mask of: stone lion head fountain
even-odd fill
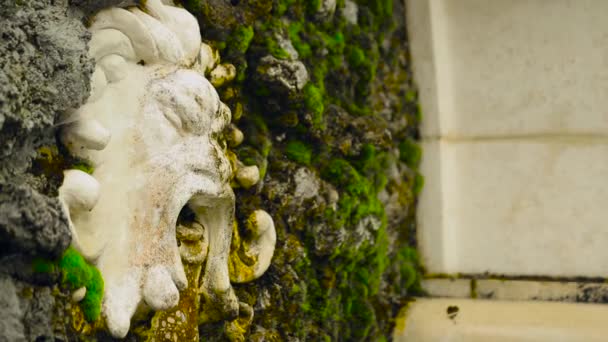
[[[105,283],[102,312],[109,330],[115,337],[124,337],[129,329],[131,317],[142,304],[159,311],[177,306],[180,291],[188,286],[176,238],[176,223],[180,212],[186,205],[194,212],[197,222],[204,227],[208,242],[205,267],[199,291],[214,308],[233,318],[238,313],[239,304],[230,283],[229,259],[234,221],[235,197],[230,182],[237,171],[231,162],[222,135],[231,122],[231,113],[205,75],[209,71],[218,75],[229,74],[230,68],[215,65],[216,59],[208,46],[202,43],[197,20],[183,9],[162,4],[160,0],[148,0],[138,8],[109,8],[101,11],[91,21],[90,55],[96,62],[90,98],[84,106],[67,114],[60,138],[73,154],[90,160],[95,167],[92,175],[76,170],[66,170],[60,196],[72,222],[74,247],[99,268]],[[272,218],[260,210],[254,213],[258,224],[247,247],[256,262],[248,276],[232,276],[233,281],[248,281],[260,276],[269,266],[276,238]],[[257,169],[249,167],[244,174],[253,174],[248,183],[257,182]]]

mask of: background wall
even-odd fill
[[[423,194],[419,214],[421,248],[426,266],[431,273],[450,273],[597,278],[606,276],[606,242],[608,231],[605,222],[605,204],[608,199],[608,188],[604,179],[608,168],[606,157],[608,150],[608,114],[603,93],[607,85],[606,70],[608,29],[601,16],[608,4],[602,1],[486,1],[469,0],[459,1],[410,1],[411,33],[416,76],[421,89],[421,102],[427,116],[421,130],[427,153],[423,159],[422,168],[430,185]]]

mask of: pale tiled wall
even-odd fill
[[[408,21],[415,76],[419,86],[423,114],[424,154],[422,168],[426,180],[419,208],[419,240],[424,262],[430,273],[489,273],[493,274],[608,277],[608,0],[408,0]]]

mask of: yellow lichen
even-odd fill
[[[395,324],[394,333],[396,335],[403,335],[405,331],[406,327],[407,314],[409,309],[411,305],[415,300],[412,300],[406,303],[406,304],[401,310],[395,320]]]
[[[157,311],[152,319],[147,341],[199,341],[199,334],[198,330],[199,320],[200,296],[199,291],[199,282],[202,270],[202,262],[192,263],[183,259],[184,268],[188,282],[188,287],[184,290],[180,291],[180,299],[177,307],[166,311]],[[185,248],[189,248],[191,253],[201,253],[206,255],[207,251],[206,245],[203,249],[200,237],[195,241],[191,241],[182,236],[180,239],[181,244],[180,249]]]
[[[180,292],[180,299],[176,308],[165,311],[157,311],[152,319],[150,333],[147,341],[199,341],[198,326],[199,297],[198,290],[198,282],[201,272],[201,265],[184,264],[189,286],[184,290]]]
[[[229,258],[229,267],[230,279],[235,282],[239,279],[250,279],[254,278],[254,267],[257,262],[257,257],[249,254],[250,247],[248,241],[241,238],[239,231],[237,222],[235,220],[233,227],[232,243]],[[252,223],[248,221],[246,225],[251,225]]]

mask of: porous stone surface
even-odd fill
[[[327,20],[331,18],[331,17],[334,13],[336,8],[337,2],[336,0],[322,0],[319,6],[319,8],[317,12],[317,17],[322,20]]]
[[[70,6],[67,0],[16,1],[4,0],[0,2],[0,229],[1,260],[0,275],[1,302],[0,309],[2,340],[25,341],[53,339],[55,335],[52,325],[55,300],[49,287],[55,279],[32,273],[32,257],[57,258],[69,244],[71,238],[66,218],[55,195],[59,179],[46,176],[42,169],[32,168],[31,162],[40,146],[55,146],[55,125],[61,124],[56,120],[63,111],[80,106],[89,95],[89,78],[94,66],[87,56],[87,43],[89,36],[83,24],[83,14],[77,6]]]
[[[416,199],[423,181],[417,170],[420,151],[416,144],[420,115],[416,103],[417,94],[411,79],[403,1],[326,1],[280,0],[270,2],[260,1],[218,1],[183,1],[184,5],[200,19],[203,39],[221,48],[220,55],[238,68],[235,82],[219,89],[220,98],[231,107],[246,138],[235,150],[243,164],[259,166],[261,180],[255,187],[235,189],[237,201],[237,221],[244,222],[252,210],[263,206],[274,219],[278,239],[273,260],[264,276],[254,282],[235,288],[239,299],[255,309],[253,320],[243,336],[249,341],[288,340],[377,340],[390,337],[394,317],[409,295],[419,290],[418,279],[420,270],[414,248]],[[201,326],[201,338],[212,342],[230,338],[228,325],[218,323]]]
[[[11,253],[24,253],[32,255],[37,255],[41,254],[53,256],[57,256],[70,244],[70,235],[67,225],[67,220],[57,200],[39,193],[26,184],[13,184],[9,183],[1,185],[0,200],[0,245],[2,245],[2,254]]]
[[[413,246],[415,226],[413,215],[422,180],[417,170],[419,151],[415,148],[420,118],[415,91],[411,78],[402,0],[335,2],[335,14],[319,18],[319,12],[334,6],[331,1],[278,0],[274,1],[186,0],[181,3],[198,19],[203,39],[220,52],[223,62],[236,66],[235,80],[219,85],[220,100],[228,105],[245,140],[234,151],[245,166],[257,166],[261,181],[250,188],[236,188],[236,227],[246,239],[246,219],[258,208],[266,209],[275,222],[277,245],[268,271],[256,282],[234,286],[239,302],[239,317],[232,321],[211,321],[200,326],[200,340],[373,340],[390,337],[393,319],[409,295],[419,291],[418,281],[420,269]],[[89,95],[89,81],[94,65],[87,57],[86,16],[111,5],[130,5],[131,1],[51,0],[17,2],[2,0],[0,10],[0,70],[0,140],[1,144],[0,182],[7,209],[19,203],[20,214],[9,218],[22,226],[3,229],[20,238],[19,246],[34,246],[29,255],[59,255],[69,240],[31,239],[29,234],[38,216],[54,223],[42,225],[51,233],[62,229],[69,235],[64,216],[53,216],[61,173],[37,159],[30,169],[30,161],[41,146],[54,148],[56,117],[67,109],[80,107]],[[12,253],[2,259],[1,275],[5,275],[7,291],[0,314],[18,318],[11,336],[27,340],[86,337],[84,332],[74,332],[57,308],[68,310],[70,296],[59,296],[48,287],[58,279],[31,273],[31,259]],[[127,339],[136,340],[150,327],[150,317],[139,317]],[[264,57],[278,72],[273,75],[264,73]],[[6,183],[24,199],[16,203],[14,194],[3,191]],[[189,320],[196,326],[196,308],[188,307]],[[59,318],[59,327],[39,317]],[[35,211],[28,207],[27,202],[40,204]],[[100,341],[110,337],[100,331]],[[207,312],[202,302],[199,313]]]
[[[303,89],[309,79],[308,73],[306,68],[302,62],[298,60],[292,61],[279,59],[271,55],[261,58],[257,71],[263,81],[272,85],[280,92],[294,93]]]
[[[70,7],[77,9],[85,15],[93,15],[100,10],[106,8],[113,7],[122,7],[133,6],[137,5],[141,1],[137,0],[69,0]]]
[[[88,35],[79,17],[74,14],[69,17],[67,1],[52,2],[48,1],[18,2],[7,0],[2,3],[0,14],[2,41],[0,45],[0,59],[2,63],[2,71],[0,75],[0,139],[3,143],[0,179],[5,181],[23,173],[29,165],[29,160],[34,154],[35,148],[52,139],[53,133],[52,126],[57,115],[64,110],[77,107],[88,97],[89,87],[89,79],[93,65],[88,59],[86,46]]]
[[[0,292],[0,305],[2,308],[0,311],[0,330],[3,334],[3,339],[10,341],[25,341],[24,329],[22,320],[23,316],[23,313],[19,305],[19,300],[16,293],[16,289],[12,279],[5,276],[0,276],[0,288],[3,288]]]

